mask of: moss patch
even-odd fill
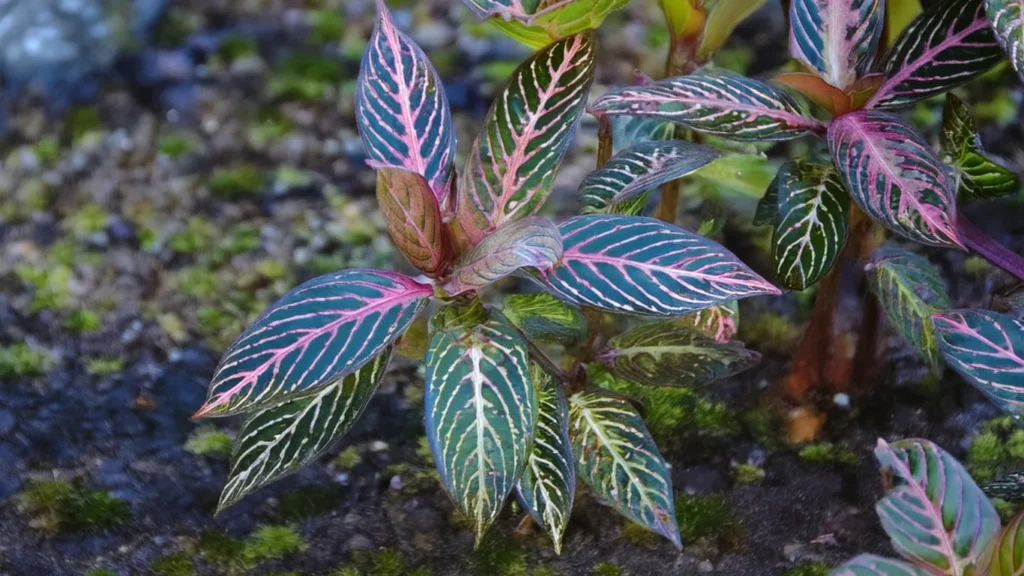
[[[221,532],[213,531],[208,531],[201,534],[198,541],[198,549],[206,561],[212,565],[223,570],[240,565],[242,555],[245,545],[240,541]]]
[[[211,176],[208,185],[210,192],[216,197],[226,199],[238,199],[251,198],[257,196],[261,193],[265,183],[265,178],[263,174],[257,167],[249,165],[242,165],[237,167],[217,169]]]
[[[744,529],[740,520],[726,497],[719,495],[694,495],[678,494],[675,500],[676,516],[679,523],[681,537],[685,543],[704,541],[723,551],[733,550],[742,546],[744,539]]]
[[[622,576],[623,572],[619,566],[610,562],[601,562],[593,566],[592,572],[593,576]]]
[[[334,458],[333,462],[336,467],[341,470],[348,471],[353,469],[362,463],[363,459],[361,454],[361,450],[359,446],[353,445],[345,448]]]
[[[836,445],[829,442],[819,442],[806,445],[800,450],[799,454],[800,458],[809,463],[820,465],[834,465],[855,466],[859,460],[857,454],[851,448]]]
[[[191,433],[185,445],[185,449],[189,452],[196,455],[209,456],[217,458],[226,458],[230,456],[232,448],[232,440],[230,436],[213,426],[202,426]]]
[[[181,552],[165,556],[154,561],[150,566],[153,573],[159,576],[193,576],[196,572],[190,555],[184,552]]]
[[[17,498],[20,508],[32,518],[30,525],[43,531],[54,532],[69,530],[111,529],[125,522],[131,514],[128,503],[99,490],[83,490],[66,480],[44,480],[31,482],[28,486]]]
[[[1016,426],[1010,417],[999,417],[984,424],[980,432],[975,438],[969,450],[966,465],[973,478],[980,484],[987,483],[1007,471],[1021,467],[1024,463],[1024,430]]]
[[[251,564],[266,560],[278,560],[305,550],[309,546],[295,528],[288,526],[265,525],[257,529],[245,542],[242,551],[242,558]]]
[[[338,490],[327,487],[305,487],[287,491],[281,498],[277,511],[281,518],[285,520],[299,520],[323,514],[339,507],[342,501],[342,494]]]
[[[123,361],[117,358],[104,358],[92,358],[87,361],[86,366],[86,372],[93,376],[102,377],[111,376],[119,373],[123,371],[124,365]]]
[[[36,377],[44,375],[52,368],[53,362],[48,354],[36,350],[24,343],[18,343],[8,346],[0,347],[0,379]]]
[[[806,562],[791,568],[786,571],[785,576],[827,576],[831,570],[829,566],[820,562]]]
[[[528,554],[517,542],[509,537],[492,532],[471,555],[470,560],[471,573],[477,576],[525,576],[529,573],[527,563]]]

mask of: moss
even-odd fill
[[[242,557],[249,562],[258,562],[266,560],[278,560],[305,550],[308,546],[304,539],[294,527],[286,526],[264,525],[257,529],[245,542],[242,552]]]
[[[1016,117],[1018,106],[1014,99],[1013,94],[1008,90],[1004,88],[1000,88],[992,98],[986,102],[977,102],[973,104],[972,108],[976,118],[980,121],[990,121],[1000,125],[1005,125],[1011,122]]]
[[[1010,457],[1015,460],[1024,460],[1024,430],[1016,429],[1015,428],[1006,444],[1007,451]]]
[[[279,141],[294,130],[294,125],[290,120],[275,109],[263,112],[256,121],[249,128],[249,140],[255,148],[264,148],[269,145]]]
[[[78,143],[86,136],[91,133],[97,132],[102,129],[103,122],[97,109],[93,107],[76,107],[70,111],[65,120],[65,125],[73,142]]]
[[[399,550],[392,548],[384,548],[373,555],[372,568],[368,571],[370,576],[404,576],[406,573],[406,560],[403,554]]]
[[[992,266],[986,259],[976,256],[969,256],[963,260],[963,272],[969,276],[976,278],[983,278],[994,269]]]
[[[338,490],[328,487],[306,487],[287,491],[281,498],[277,511],[283,520],[299,520],[324,514],[339,507],[342,502],[342,495]]]
[[[736,482],[743,484],[749,484],[758,482],[764,479],[765,475],[765,471],[761,467],[747,463],[736,465]]]
[[[361,576],[361,573],[359,569],[351,566],[342,566],[336,568],[329,573],[328,576]]]
[[[221,532],[213,531],[206,531],[200,535],[197,546],[204,559],[212,565],[223,570],[239,565],[245,545],[240,541]]]
[[[181,133],[171,133],[163,135],[159,138],[158,146],[159,152],[172,159],[176,159],[192,152],[194,148],[193,140],[187,134]]]
[[[339,11],[327,9],[313,11],[310,15],[311,26],[312,28],[310,40],[315,43],[320,44],[332,42],[340,42],[344,34],[345,29],[344,22]]]
[[[71,233],[75,236],[81,238],[103,231],[108,227],[111,216],[108,211],[100,205],[96,203],[91,203],[84,206],[74,213],[69,216],[65,221]]]
[[[244,36],[235,34],[237,35],[231,35],[224,39],[218,47],[215,56],[221,61],[228,64],[238,59],[254,55],[258,52],[257,47],[254,41]]]
[[[175,275],[176,286],[179,291],[187,296],[200,301],[210,300],[219,294],[221,286],[213,272],[204,266],[191,266],[180,269]]]
[[[546,566],[539,566],[534,568],[531,576],[562,576],[561,573],[554,569]]]
[[[744,320],[739,327],[739,339],[745,342],[750,346],[780,354],[791,354],[801,333],[800,327],[782,315],[771,313],[764,313]]]
[[[75,486],[69,481],[60,479],[53,480],[39,480],[30,482],[25,489],[17,496],[16,500],[21,508],[30,515],[57,515],[76,494]]]
[[[76,309],[70,313],[64,321],[64,327],[71,331],[79,333],[91,333],[97,331],[101,326],[101,321],[99,316],[95,311],[87,309]]]
[[[62,526],[66,525],[69,529],[76,530],[103,529],[111,529],[126,522],[130,515],[130,509],[128,503],[101,490],[95,490],[78,494],[69,504],[65,512],[65,516],[62,520]]]
[[[333,461],[336,467],[341,470],[348,471],[353,469],[362,463],[361,447],[353,445],[347,447],[336,455]]]
[[[1003,443],[994,431],[986,431],[976,436],[968,453],[967,462],[967,467],[972,477],[979,483],[986,483],[996,477],[1000,463],[1004,460],[1007,453]]]
[[[207,185],[214,196],[225,199],[240,199],[258,196],[264,188],[265,178],[262,172],[257,167],[250,165],[242,165],[232,168],[221,168],[214,171]]]
[[[267,87],[269,96],[276,99],[313,101],[324,99],[341,80],[341,67],[332,59],[314,53],[295,53],[281,61],[274,69]]]
[[[801,459],[812,464],[823,465],[836,465],[853,466],[857,464],[859,459],[856,453],[848,447],[838,446],[828,442],[819,442],[806,445],[800,450],[799,455]]]
[[[417,457],[420,459],[420,463],[426,466],[434,466],[434,462],[433,453],[430,446],[429,439],[425,436],[418,437],[416,452]]]
[[[150,566],[151,571],[158,576],[193,576],[196,572],[190,555],[184,552],[181,552],[164,556],[154,561]]]
[[[44,310],[57,310],[67,307],[70,301],[70,284],[73,274],[70,266],[63,264],[54,264],[56,265],[35,267],[26,265],[16,266],[15,273],[22,282],[29,285],[33,288],[33,297],[30,306],[30,311],[34,313]]]
[[[104,377],[113,375],[122,372],[124,368],[124,362],[117,358],[102,358],[92,358],[87,361],[86,366],[86,372],[93,376]]]
[[[482,541],[478,548],[472,552],[470,559],[471,572],[478,576],[524,576],[528,575],[527,553],[516,541],[508,537],[493,533]]]
[[[782,419],[780,404],[774,401],[761,401],[741,414],[741,419],[750,437],[766,450],[776,450],[782,447],[785,443],[780,433],[782,429],[781,425]]]
[[[255,263],[253,267],[256,273],[265,280],[270,281],[282,281],[287,280],[290,284],[291,276],[291,268],[285,263],[277,260],[265,259]]]
[[[831,570],[829,566],[820,562],[806,562],[791,568],[786,571],[785,576],[827,576]]]
[[[0,347],[0,379],[37,377],[45,374],[52,368],[53,362],[50,356],[43,352],[35,350],[25,343],[17,343],[9,346]]]
[[[619,566],[610,562],[601,562],[593,566],[592,572],[593,576],[622,576],[623,572]]]
[[[653,546],[658,542],[658,538],[656,534],[650,530],[632,521],[628,521],[623,524],[621,531],[622,536],[628,541],[635,545],[642,546]]]
[[[998,498],[993,498],[990,500],[1005,526],[1020,512],[1021,506],[1020,502],[1011,502]]]
[[[260,247],[261,241],[259,228],[253,224],[241,223],[232,227],[224,238],[220,241],[211,254],[211,264],[218,265],[224,263],[233,256],[252,251]]]
[[[213,426],[202,426],[193,431],[190,435],[185,445],[185,449],[189,452],[196,455],[207,456],[218,458],[226,458],[230,456],[232,447],[232,440],[230,436]]]
[[[37,142],[34,147],[34,151],[43,165],[51,165],[59,158],[60,150],[60,144],[57,138],[51,137],[45,137]]]
[[[202,216],[192,216],[186,223],[184,227],[171,237],[168,243],[168,247],[173,253],[189,255],[203,253],[212,248],[218,236],[218,228],[214,223]]]
[[[742,545],[744,538],[744,530],[740,520],[726,497],[721,495],[692,495],[678,494],[675,500],[675,510],[683,542],[693,542],[703,540],[712,544],[723,550],[734,550]]]

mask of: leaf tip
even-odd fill
[[[220,416],[225,409],[224,404],[224,400],[220,399],[211,401],[208,401],[193,414],[190,418],[192,420],[197,420],[205,418]]]

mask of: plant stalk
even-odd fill
[[[882,320],[882,307],[876,296],[869,290],[865,290],[864,306],[854,359],[852,381],[856,387],[866,387],[877,381],[880,372],[879,349]],[[858,208],[854,207],[855,212],[851,217],[850,236],[855,239],[855,260],[861,268],[867,264],[875,250],[879,247],[884,239],[884,234],[878,234],[878,227],[870,217]]]
[[[961,238],[969,249],[975,252],[993,264],[1019,279],[1024,280],[1024,258],[993,239],[976,227],[962,214],[958,214],[957,223],[957,229]]]
[[[699,37],[674,37],[671,41],[665,68],[665,78],[671,78],[693,72],[699,65],[696,59],[696,52],[699,42]],[[678,179],[667,183],[663,186],[660,200],[654,212],[654,217],[670,224],[675,223],[682,191],[682,181]],[[680,139],[686,139],[686,130],[681,126],[676,126],[674,137]]]

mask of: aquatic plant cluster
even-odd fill
[[[363,56],[356,94],[356,119],[370,165],[377,171],[377,198],[395,246],[420,275],[368,269],[340,270],[306,281],[273,304],[227,348],[196,418],[247,415],[232,449],[230,474],[218,505],[222,509],[320,457],[354,426],[397,353],[425,363],[424,409],[427,443],[443,487],[480,540],[513,495],[560,551],[580,479],[599,501],[682,548],[670,471],[638,409],[639,399],[616,385],[695,388],[751,368],[760,357],[735,339],[738,300],[819,286],[811,326],[786,384],[792,399],[802,400],[807,390],[835,384],[826,368],[841,260],[862,263],[877,307],[930,365],[945,362],[1013,415],[1024,405],[1024,327],[1016,310],[954,309],[938,269],[908,248],[881,244],[876,224],[906,241],[953,250],[969,250],[1024,280],[1024,261],[959,215],[956,202],[983,201],[1019,191],[1018,176],[985,154],[972,113],[958,97],[947,93],[939,153],[895,111],[954,89],[1006,59],[1024,76],[1024,14],[1018,1],[943,0],[929,5],[888,42],[882,28],[897,26],[884,0],[789,1],[790,53],[801,69],[763,81],[703,65],[759,2],[661,1],[672,35],[665,80],[638,75],[636,83],[590,99],[597,54],[593,29],[624,0],[466,0],[474,11],[538,50],[514,71],[495,99],[461,167],[456,171],[456,132],[443,85],[425,53],[397,25],[379,0],[376,25]],[[958,462],[927,440],[881,441],[875,455],[894,485],[877,510],[905,563],[864,555],[833,571],[838,574],[1018,574],[1022,563],[1015,547],[1020,516],[1001,532],[998,514]],[[784,164],[756,210],[755,223],[772,226],[773,281],[763,278],[717,242],[675,225],[678,181],[728,156],[712,142],[781,142],[810,135],[813,154]],[[597,170],[581,179],[578,215],[557,223],[539,215],[581,118],[587,111],[600,121]],[[538,289],[502,297],[492,286],[513,277],[530,280]],[[656,218],[642,216],[654,191],[664,187]]]

